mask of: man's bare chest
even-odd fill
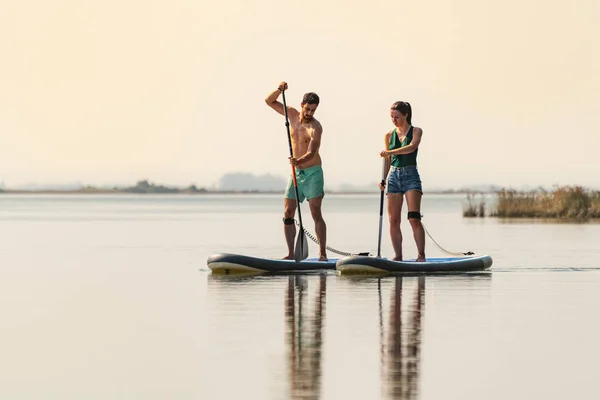
[[[298,143],[307,143],[311,140],[312,134],[314,129],[310,127],[305,127],[300,124],[296,124],[293,128],[291,134],[292,140]]]

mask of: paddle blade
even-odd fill
[[[309,255],[307,238],[305,233],[302,231],[300,231],[296,242],[294,258],[298,262],[302,260],[307,259]]]

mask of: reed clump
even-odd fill
[[[490,213],[490,217],[520,218],[576,219],[580,220],[600,218],[600,192],[587,189],[581,186],[563,186],[551,191],[542,190],[538,191],[521,191],[502,189],[496,193],[496,202]]]
[[[470,192],[467,196],[467,203],[463,209],[463,217],[484,217],[486,210],[486,205],[485,198],[482,196],[480,200],[478,201],[475,200],[475,195]]]

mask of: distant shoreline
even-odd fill
[[[75,189],[77,190],[61,189],[33,189],[29,190],[17,189],[0,190],[0,195],[12,195],[16,194],[21,195],[54,195],[58,194],[69,195],[104,195],[108,194],[123,195],[139,194],[142,195],[196,195],[200,196],[205,195],[238,195],[242,194],[257,195],[262,195],[266,194],[275,195],[284,195],[284,190],[275,191],[241,190],[215,190],[193,191],[182,190],[165,192],[157,191],[136,191],[104,189],[91,190]],[[460,190],[435,190],[431,191],[426,191],[425,194],[454,194],[458,195],[479,194],[492,194],[496,193],[492,191]],[[378,189],[371,191],[340,191],[334,190],[326,191],[325,194],[346,195],[366,195],[379,193]]]
[[[62,188],[58,187],[52,188],[8,188],[0,189],[0,195],[102,195],[128,195],[135,194],[142,195],[147,194],[158,195],[241,195],[284,195],[284,189],[273,190],[247,189],[209,189],[192,185],[181,187],[158,185],[145,180],[137,182],[134,186],[127,186],[97,187],[89,185],[73,188]],[[435,188],[431,190],[425,190],[425,194],[460,195],[472,196],[477,195],[497,195],[513,189],[504,188],[493,185],[477,185],[473,187],[465,187],[453,189],[447,189]],[[325,194],[340,195],[364,195],[380,193],[375,182],[371,190],[364,187],[355,188],[325,189]],[[541,187],[534,189],[522,190],[518,193],[538,193],[548,191]]]
[[[136,185],[128,187],[107,187],[101,188],[88,185],[80,188],[70,189],[0,189],[0,194],[18,194],[22,195],[27,194],[37,195],[44,194],[92,195],[121,194],[155,194],[188,195],[212,195],[210,194],[223,195],[256,194],[284,194],[284,190],[257,190],[245,189],[235,190],[231,189],[227,190],[223,190],[200,188],[193,185],[184,188],[172,187],[161,185],[157,185],[146,180],[137,181]],[[425,192],[432,194],[471,194],[475,193],[482,194],[486,193],[493,194],[493,190],[448,189],[438,189]],[[331,190],[325,189],[327,194],[346,194],[351,195],[380,193],[376,185],[373,185],[373,190],[366,190],[362,189],[352,190]]]

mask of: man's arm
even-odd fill
[[[269,94],[265,100],[266,103],[277,112],[282,115],[285,115],[284,110],[283,104],[277,100],[282,92],[283,90],[287,90],[287,83],[282,82],[277,89]],[[287,106],[288,116],[291,116],[291,114],[298,115],[297,110],[290,106]]]
[[[319,152],[321,141],[322,133],[323,129],[320,123],[317,123],[315,128],[311,136],[311,140],[310,140],[306,154],[296,160],[299,165],[303,163],[307,162],[313,158]]]
[[[422,136],[422,128],[415,128],[414,131],[413,138],[410,144],[404,147],[395,149],[387,152],[390,155],[409,154],[415,151],[419,146]]]

